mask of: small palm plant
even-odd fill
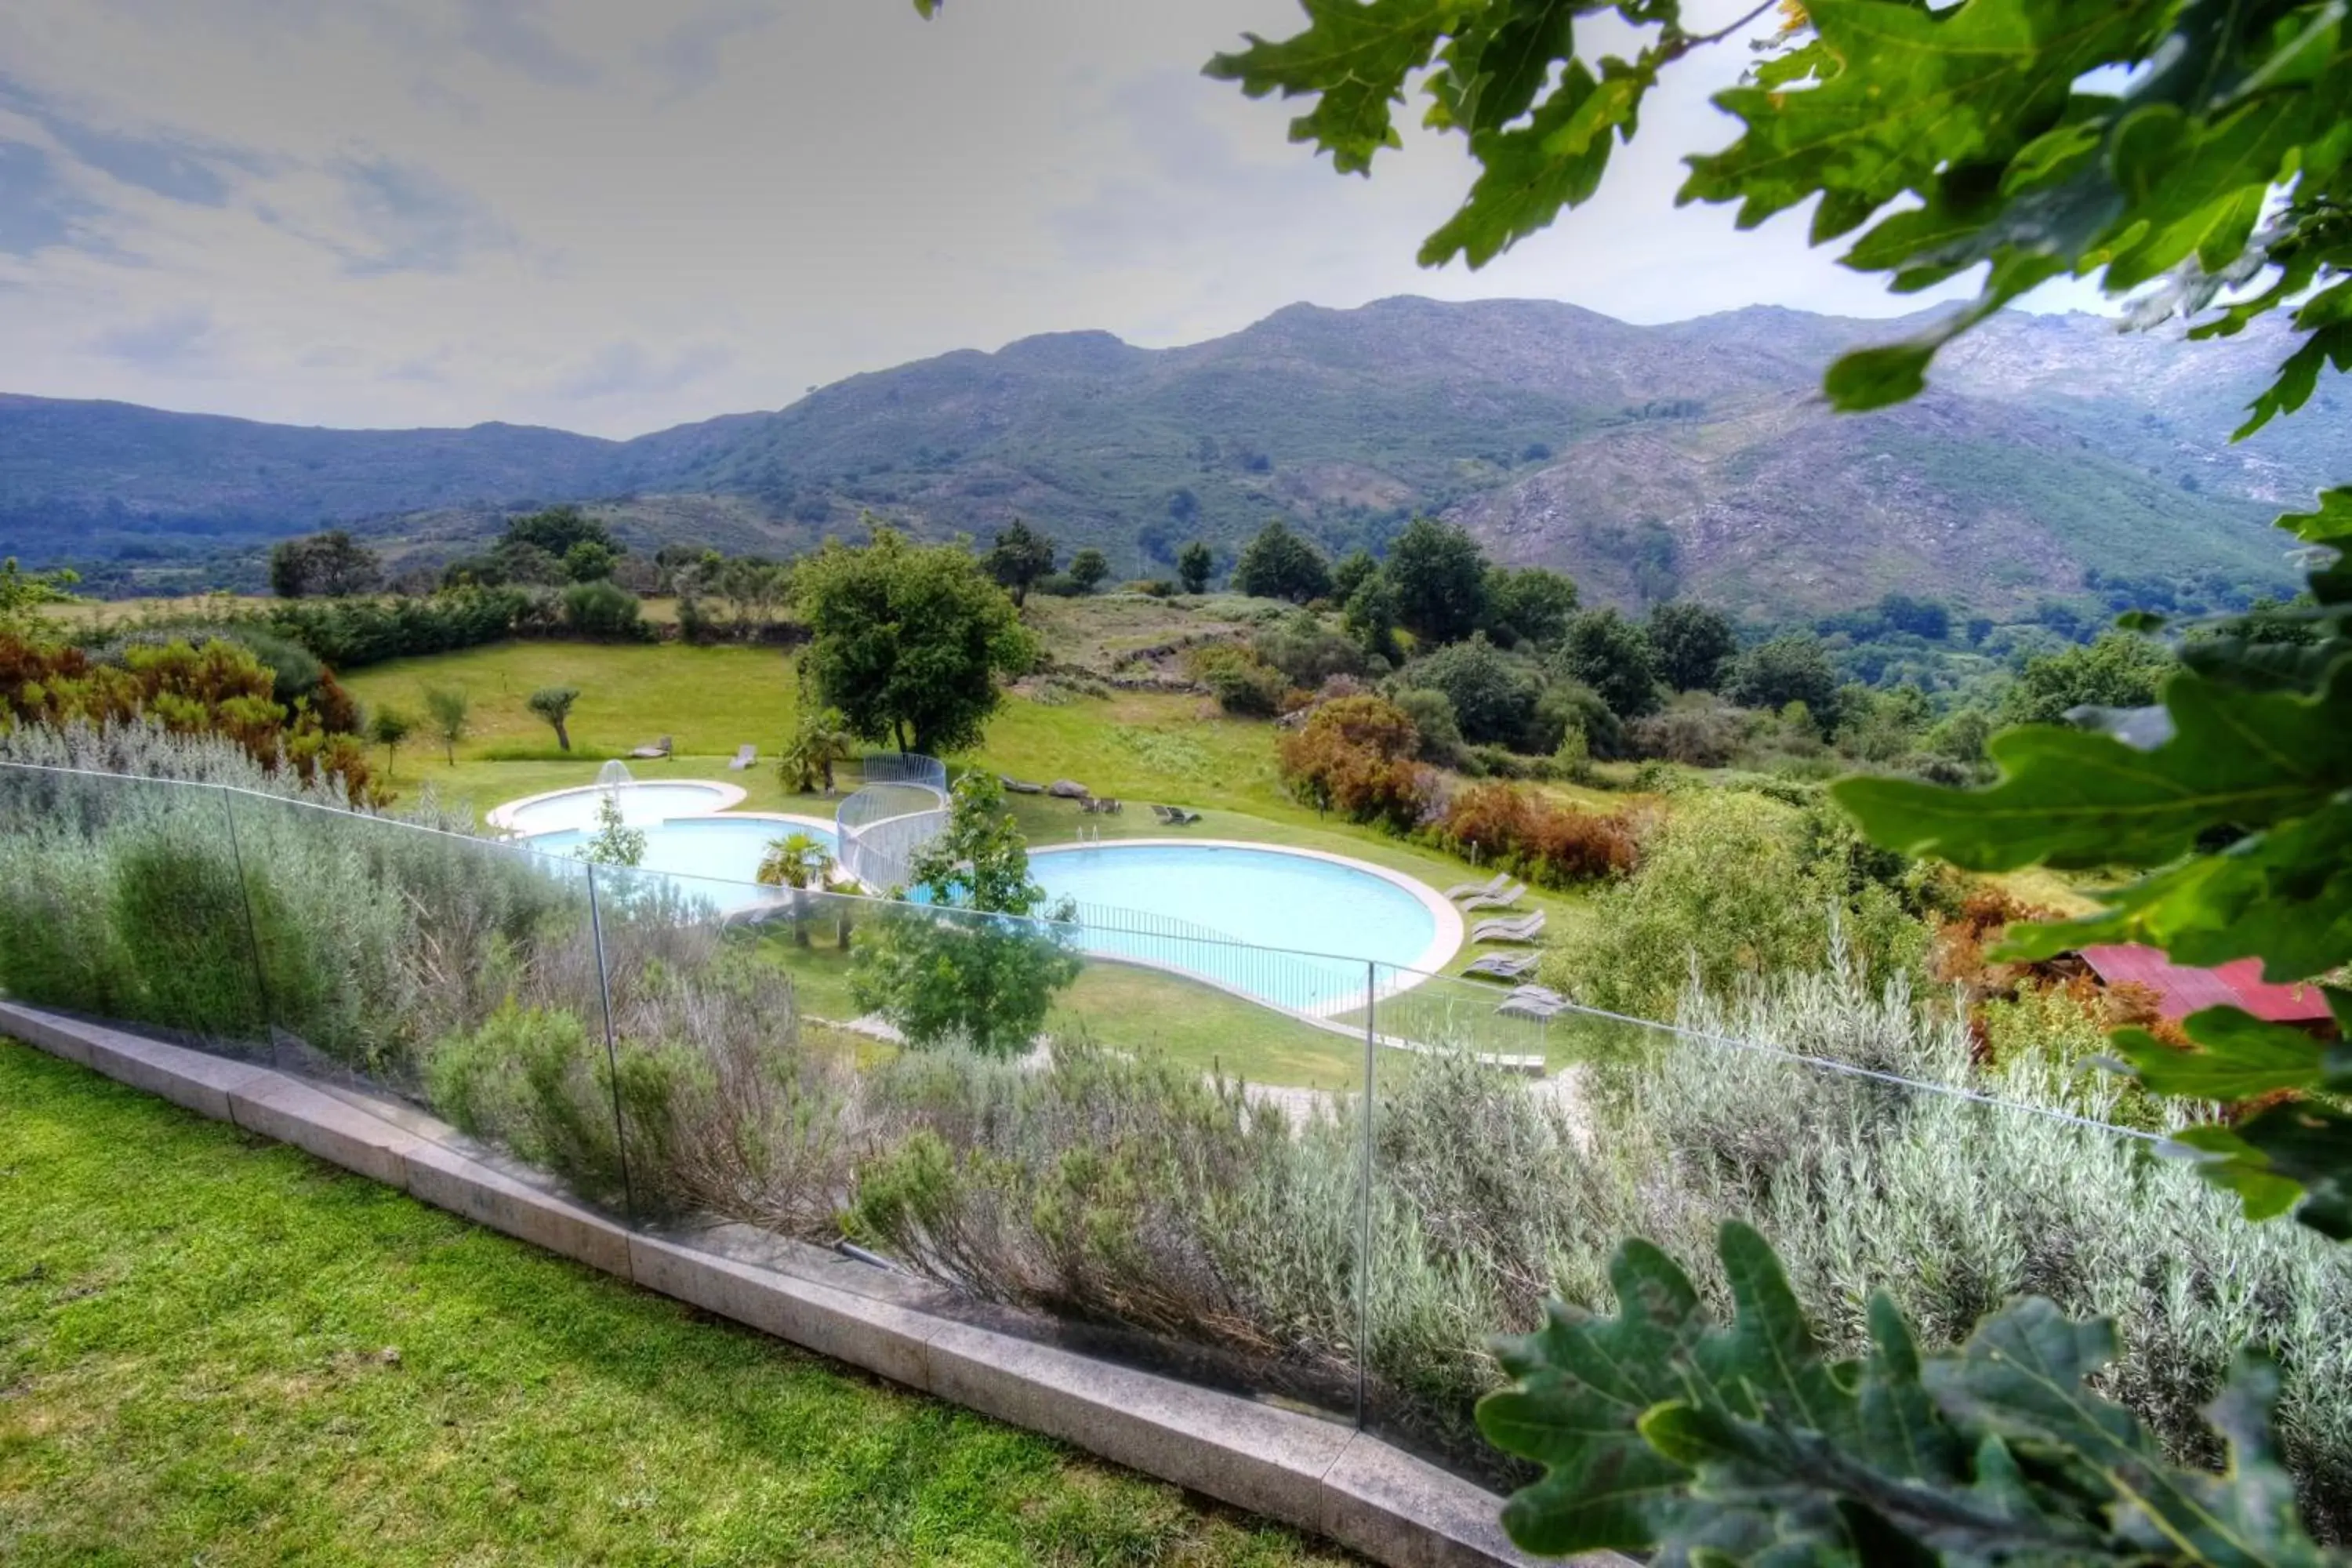
[[[803,709],[793,734],[779,761],[779,776],[788,788],[802,794],[814,793],[820,787],[829,795],[835,788],[834,766],[853,755],[853,741],[837,709]]]
[[[810,945],[805,924],[814,900],[805,896],[811,889],[822,889],[834,866],[834,854],[824,842],[803,831],[769,841],[755,878],[762,885],[793,889],[787,901],[795,944],[804,947]]]

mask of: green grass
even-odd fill
[[[750,792],[743,807],[831,816],[835,800],[787,794],[772,763],[793,722],[797,685],[784,656],[770,648],[504,643],[428,659],[397,661],[357,672],[347,684],[370,706],[388,700],[421,714],[424,688],[457,685],[475,697],[475,733],[458,747],[454,768],[422,740],[402,749],[392,781],[404,794],[425,788],[481,813],[509,798],[593,783],[603,755],[671,732],[679,754],[667,760],[627,763],[638,779],[720,778]],[[1285,794],[1276,770],[1273,726],[1222,715],[1209,700],[1184,694],[1124,691],[1052,706],[1008,696],[980,749],[955,761],[1042,784],[1066,777],[1127,804],[1118,816],[1084,816],[1074,803],[1036,796],[1012,796],[1018,821],[1034,844],[1068,842],[1083,827],[1109,838],[1169,836],[1149,809],[1163,803],[1202,811],[1205,820],[1180,833],[1317,849],[1367,860],[1441,889],[1476,876],[1466,861],[1318,814]],[[1055,637],[1101,643],[1120,633],[1167,639],[1184,629],[1186,610],[1156,601],[1055,602],[1042,609]],[[583,689],[572,727],[576,744],[597,757],[499,761],[493,753],[549,747],[552,732],[521,706],[531,689],[560,682]],[[1582,893],[1532,891],[1518,910],[1546,910],[1555,936],[1588,917]],[[1547,791],[1597,809],[1612,809],[1625,797],[1558,784]],[[760,745],[762,763],[740,773],[726,771],[723,759],[745,741]],[[1456,972],[1477,955],[1466,947],[1448,967]],[[843,772],[844,787],[855,787],[855,769]]]
[[[250,1563],[1145,1563],[1273,1565],[1343,1561],[1297,1537],[638,1290],[4,1040],[0,1044],[0,1559],[12,1564]]]

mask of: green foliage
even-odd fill
[[[1213,571],[1213,555],[1209,546],[1202,541],[1195,540],[1187,543],[1179,553],[1177,566],[1183,592],[1189,595],[1199,595],[1205,592]]]
[[[423,696],[432,733],[444,743],[447,765],[455,766],[455,746],[470,732],[470,697],[462,688],[427,687]]]
[[[1737,651],[1737,638],[1729,616],[1716,607],[1690,600],[1675,600],[1653,609],[1644,627],[1657,658],[1659,676],[1676,690],[1715,689],[1722,680],[1725,666]]]
[[[2221,1472],[2177,1468],[2134,1415],[2088,1384],[2116,1354],[2112,1323],[2069,1321],[2050,1300],[2026,1296],[1981,1321],[1962,1349],[1924,1355],[1894,1300],[1879,1292],[1869,1302],[1871,1354],[1860,1363],[1830,1361],[1769,1244],[1748,1225],[1726,1223],[1717,1244],[1735,1309],[1730,1324],[1716,1326],[1689,1277],[1656,1247],[1628,1241],[1610,1266],[1620,1315],[1608,1319],[1554,1308],[1543,1331],[1497,1346],[1516,1386],[1481,1401],[1479,1424],[1498,1447],[1543,1464],[1548,1474],[1506,1505],[1504,1524],[1523,1548],[1555,1554],[1605,1548],[1657,1552],[1663,1561],[1886,1562],[1924,1560],[2315,1564],[2326,1560],[2303,1529],[2270,1423],[2280,1380],[2267,1362],[2244,1357],[2206,1414],[2227,1452]]]
[[[1069,569],[1069,575],[1081,595],[1092,594],[1109,574],[1108,559],[1100,549],[1089,546],[1081,549],[1073,555]]]
[[[535,689],[526,700],[528,710],[550,724],[555,732],[561,751],[570,752],[571,746],[567,725],[568,718],[580,695],[578,688],[568,686],[557,686]]]
[[[1358,643],[1328,628],[1316,614],[1302,610],[1262,629],[1253,642],[1258,658],[1280,671],[1291,686],[1313,691],[1334,675],[1354,675],[1363,673],[1367,655]]]
[[[809,794],[820,789],[829,795],[835,790],[835,764],[848,760],[853,753],[852,737],[839,710],[803,700],[798,709],[793,734],[778,761],[778,776],[793,793]]]
[[[1072,917],[1067,909],[1045,909],[1046,894],[1029,876],[1025,840],[1004,807],[1002,787],[992,774],[974,771],[959,777],[952,788],[949,820],[943,830],[917,852],[909,868],[911,889],[933,907],[892,906],[873,922],[852,963],[850,990],[857,1005],[877,1012],[919,1047],[961,1043],[983,1055],[1024,1055],[1059,994],[1077,977],[1080,964],[1064,923]]]
[[[1846,354],[1831,369],[1826,388],[1842,408],[1875,407],[1916,394],[1936,349],[2038,282],[2079,269],[2120,294],[2179,269],[2169,304],[2200,309],[2268,257],[2282,267],[2275,283],[2203,330],[2221,333],[2302,296],[2352,248],[2342,223],[2347,150],[2335,132],[2346,86],[2331,6],[2315,0],[2252,12],[2166,5],[2095,6],[2076,16],[2063,0],[1976,0],[1931,11],[1871,0],[1826,0],[1806,5],[1749,79],[1715,98],[1743,129],[1731,147],[1694,156],[1683,199],[1738,203],[1742,227],[1810,202],[1816,244],[1864,230],[1842,260],[1906,292],[1989,263],[1981,297],[1907,342]],[[1399,144],[1391,115],[1414,81],[1430,100],[1426,122],[1464,137],[1480,171],[1462,208],[1423,245],[1423,262],[1486,261],[1598,192],[1615,141],[1632,139],[1647,92],[1694,48],[1740,36],[1754,14],[1715,34],[1692,34],[1676,0],[1621,8],[1636,30],[1633,57],[1586,58],[1575,30],[1577,8],[1539,0],[1464,5],[1446,0],[1311,5],[1306,31],[1216,58],[1207,68],[1251,93],[1313,96],[1316,107],[1292,122],[1292,139],[1317,143],[1342,172],[1367,172],[1378,149]],[[2295,326],[2309,335],[2249,425],[2300,405],[2324,363],[2352,363],[2352,329],[2341,323],[2341,287],[2305,302]],[[2274,184],[2284,184],[2286,205],[2257,234]],[[2154,59],[2164,68],[2118,75]]]
[[[79,574],[69,570],[28,573],[21,570],[15,556],[0,562],[0,631],[21,627],[30,619],[32,611],[42,605],[72,603],[71,587],[79,581]]]
[[[1391,700],[1410,721],[1418,737],[1417,756],[1437,766],[1460,767],[1465,758],[1465,742],[1451,700],[1443,690],[1426,687],[1404,686],[1397,689]]]
[[[636,595],[606,580],[578,581],[562,590],[560,600],[563,626],[576,636],[595,640],[650,640],[651,631],[642,619],[640,605]]]
[[[1553,661],[1561,674],[1597,693],[1620,719],[1637,719],[1656,710],[1660,705],[1659,673],[1656,657],[1641,625],[1627,620],[1612,606],[1574,616]]]
[[[346,671],[387,660],[450,651],[507,637],[530,626],[539,614],[532,595],[520,589],[464,587],[416,598],[288,601],[269,607],[268,625],[296,640],[337,670]]]
[[[1369,551],[1359,548],[1335,563],[1332,569],[1332,598],[1344,605],[1365,584],[1380,574],[1381,565]]]
[[[596,545],[614,554],[619,553],[618,545],[604,524],[587,516],[577,505],[562,504],[509,519],[501,542],[539,551],[556,561],[562,562],[575,546],[584,543]]]
[[[594,833],[576,850],[580,858],[592,864],[617,868],[635,868],[642,863],[647,847],[646,833],[627,824],[621,808],[617,791],[607,790],[601,793],[597,804]]]
[[[1330,575],[1322,556],[1279,519],[1271,521],[1244,548],[1232,574],[1233,590],[1250,596],[1285,599],[1302,604],[1328,595],[1331,590]]]
[[[338,598],[379,592],[383,581],[380,558],[339,530],[282,542],[269,552],[269,576],[272,592],[283,599],[315,596]]]
[[[1906,906],[1902,862],[1870,862],[1850,829],[1819,809],[1803,810],[1742,792],[1707,791],[1684,795],[1646,837],[1638,871],[1598,894],[1592,915],[1556,948],[1547,965],[1564,990],[1597,1006],[1647,1017],[1669,1017],[1687,984],[1727,994],[1748,976],[1822,969],[1828,963],[1833,923],[1857,963],[1881,976],[1912,971],[1925,956],[1927,932]]]
[[[862,740],[938,755],[974,746],[1001,700],[996,677],[1025,671],[1034,658],[1034,646],[1012,603],[961,547],[916,547],[893,529],[877,525],[869,546],[853,547],[832,542],[799,565],[795,595],[814,637],[802,663],[823,704],[838,710],[850,731]]]
[[[415,720],[401,710],[386,703],[369,716],[365,735],[369,742],[385,747],[387,773],[393,768],[398,747],[409,739],[415,728]]]
[[[1808,632],[1780,635],[1743,653],[1733,661],[1725,687],[1726,694],[1742,706],[1780,711],[1792,703],[1802,703],[1816,719],[1832,713],[1839,682],[1820,639]]]
[[[1378,658],[1392,666],[1402,662],[1403,657],[1397,634],[1401,612],[1395,591],[1385,576],[1377,572],[1363,578],[1343,603],[1342,625],[1367,659]]]
[[[2002,698],[2000,717],[2008,724],[2056,724],[2064,722],[2070,710],[2082,706],[2125,709],[2144,707],[2155,701],[2160,680],[2175,667],[2176,660],[2165,648],[2145,637],[2115,631],[2102,636],[2090,645],[2032,657]]]
[[[565,574],[572,583],[580,584],[606,580],[611,577],[617,554],[614,547],[591,539],[582,539],[564,552],[562,560]]]
[[[1055,546],[1052,538],[1031,530],[1024,521],[1015,517],[1009,528],[998,533],[983,563],[990,578],[1010,594],[1016,608],[1024,604],[1029,589],[1054,571]]]
[[[1487,565],[1482,549],[1462,527],[1417,517],[1391,542],[1383,574],[1394,593],[1400,624],[1427,643],[1443,644],[1462,640],[1488,617]]]
[[[1438,691],[1451,701],[1461,736],[1475,743],[1517,744],[1526,738],[1541,687],[1538,676],[1518,660],[1495,647],[1481,632],[1466,640],[1443,648],[1407,666],[1398,679],[1400,685]]]
[[[1271,718],[1279,712],[1289,689],[1287,679],[1280,670],[1258,658],[1253,650],[1230,644],[1213,644],[1192,650],[1187,657],[1188,670],[1216,698],[1223,710],[1240,717]]]
[[[1511,568],[1493,567],[1486,574],[1487,627],[1495,639],[1508,646],[1525,643],[1546,648],[1557,643],[1566,633],[1579,604],[1580,591],[1575,581],[1565,574],[1540,567]]]

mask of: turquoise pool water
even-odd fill
[[[634,825],[656,823],[667,817],[697,816],[716,811],[730,802],[730,791],[714,784],[685,781],[628,784],[618,787],[624,819]],[[595,822],[602,788],[591,785],[506,809],[503,820],[515,832],[535,835],[552,830],[592,827]]]
[[[1442,958],[1438,917],[1428,903],[1404,886],[1364,868],[1272,848],[1201,845],[1108,845],[1034,851],[1031,873],[1053,899],[1077,904],[1077,941],[1088,952],[1157,963],[1201,976],[1282,1007],[1312,1014],[1341,1010],[1360,1004],[1367,984],[1367,960],[1385,967],[1434,968]],[[725,914],[771,901],[772,894],[753,882],[768,842],[799,829],[833,846],[834,831],[821,825],[720,814],[646,825],[644,870],[668,878],[679,891]],[[584,826],[531,836],[526,842],[537,852],[572,857],[592,835]]]
[[[1432,909],[1405,887],[1356,866],[1270,848],[1215,846],[1107,846],[1034,852],[1031,872],[1053,897],[1076,900],[1088,951],[1139,959],[1192,972],[1294,1011],[1318,1013],[1360,1002],[1367,984],[1366,961],[1398,967],[1433,966],[1439,923]]]
[[[723,913],[766,901],[770,891],[756,885],[756,871],[769,842],[800,831],[835,849],[837,841],[831,826],[814,823],[721,815],[653,824],[643,827],[647,849],[639,868],[673,879],[686,894],[709,900]],[[593,835],[587,827],[532,835],[525,843],[535,852],[572,858]]]

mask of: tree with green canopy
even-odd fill
[[[862,741],[938,755],[976,745],[1001,700],[997,678],[1020,674],[1033,664],[1035,648],[1013,604],[965,550],[954,545],[919,547],[891,528],[877,523],[866,546],[829,542],[798,565],[794,595],[813,637],[801,663],[822,705],[837,709],[849,731]]]
[[[26,572],[21,570],[16,556],[0,561],[0,629],[20,628],[28,624],[40,605],[74,602],[71,588],[79,582],[79,575],[68,568],[47,572]]]
[[[455,766],[455,746],[467,736],[470,730],[470,697],[462,688],[433,687],[425,690],[424,699],[429,721],[436,737],[443,741],[447,766]]]
[[[835,765],[851,757],[853,739],[839,710],[803,701],[792,736],[779,760],[778,777],[793,793],[807,794],[821,790],[829,795],[835,788]]]
[[[889,905],[872,924],[853,962],[849,984],[856,1005],[879,1014],[919,1048],[960,1042],[982,1054],[1016,1057],[1028,1052],[1057,994],[1076,978],[1080,968],[1064,923],[1073,917],[1067,907],[1050,907],[1046,893],[1030,878],[1025,842],[1005,808],[1002,788],[992,774],[976,771],[960,776],[952,787],[948,823],[939,836],[916,853],[909,868],[910,892],[919,892],[925,903]]]
[[[551,725],[557,738],[560,751],[568,752],[572,749],[567,726],[569,716],[581,693],[577,688],[567,686],[555,686],[537,689],[530,694],[526,702],[529,710]]]
[[[1462,527],[1417,517],[1391,542],[1383,571],[1394,589],[1402,625],[1425,642],[1441,645],[1459,641],[1477,627],[1487,613],[1487,564],[1483,551]]]
[[[996,534],[993,547],[984,558],[985,569],[995,583],[1010,594],[1016,608],[1024,605],[1027,593],[1038,581],[1053,573],[1056,545],[1052,538],[1031,530],[1022,519],[1015,517],[1007,529]]]
[[[1677,691],[1714,689],[1721,683],[1726,663],[1738,650],[1737,636],[1729,616],[1716,607],[1695,601],[1676,599],[1657,606],[1647,616],[1646,631],[1652,647],[1657,657],[1660,676]]]
[[[1189,595],[1198,595],[1205,592],[1213,571],[1214,560],[1211,548],[1202,541],[1195,540],[1184,545],[1179,554],[1177,563],[1179,577],[1183,592]]]
[[[405,742],[415,731],[415,721],[402,710],[388,704],[379,708],[370,716],[365,733],[371,742],[384,746],[386,752],[386,774],[388,779],[394,771],[398,746]]]
[[[1612,711],[1622,719],[1633,719],[1655,711],[1660,705],[1658,671],[1655,655],[1642,626],[1623,616],[1614,606],[1607,606],[1574,616],[1554,659],[1561,674],[1598,693]]]
[[[1235,591],[1250,596],[1283,599],[1302,604],[1328,595],[1332,589],[1328,569],[1321,554],[1279,519],[1269,521],[1244,549],[1234,569],[1232,583]]]
[[[1079,549],[1073,556],[1069,567],[1069,575],[1082,595],[1092,594],[1109,573],[1109,562],[1102,550],[1092,546]]]
[[[279,542],[269,553],[269,575],[272,593],[282,599],[313,596],[341,597],[376,593],[383,587],[383,574],[380,557],[342,531],[337,530]]]
[[[1486,626],[1490,635],[1512,647],[1524,642],[1541,648],[1553,646],[1564,636],[1580,604],[1580,588],[1570,575],[1544,567],[1508,568],[1493,566],[1486,574]]]

